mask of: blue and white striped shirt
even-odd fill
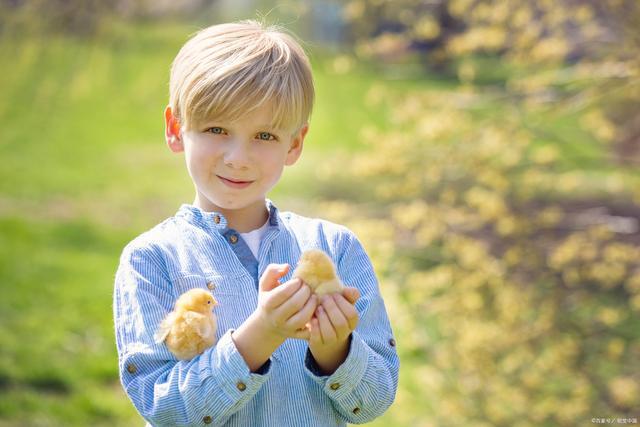
[[[399,363],[391,328],[370,260],[355,235],[345,227],[324,220],[307,218],[288,212],[279,212],[268,199],[269,222],[256,259],[236,231],[228,227],[224,216],[214,212],[205,212],[191,205],[183,205],[175,215],[135,239],[124,248],[116,276],[113,307],[120,376],[124,389],[141,415],[152,425],[294,426],[343,426],[347,423],[364,423],[381,415],[393,402],[397,387]],[[292,267],[282,281],[289,280],[302,252],[311,248],[321,248],[331,256],[344,283],[358,288],[362,296],[356,305],[360,318],[358,326],[352,335],[349,353],[342,365],[330,376],[321,375],[305,340],[287,339],[256,374],[251,372],[231,339],[231,334],[257,307],[259,277],[269,263],[289,263]],[[210,290],[220,304],[215,309],[218,323],[217,344],[189,361],[178,361],[163,344],[155,344],[153,336],[161,321],[173,308],[176,298],[189,289],[198,287]]]

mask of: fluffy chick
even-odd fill
[[[203,289],[197,288],[183,293],[176,301],[175,308],[161,323],[155,337],[157,343],[165,342],[169,350],[180,360],[188,360],[203,352],[207,348],[213,345],[216,340],[217,321],[212,309],[217,303],[211,293]]]
[[[293,278],[299,278],[312,288],[317,295],[321,295],[338,292],[339,293],[343,291],[344,285],[337,275],[335,267],[330,257],[324,251],[316,249],[304,251],[293,274]]]

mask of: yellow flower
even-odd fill
[[[636,273],[629,277],[625,283],[625,287],[630,293],[635,294],[640,296],[640,268]]]
[[[552,226],[558,224],[562,220],[563,216],[563,212],[560,208],[553,206],[542,209],[539,213],[538,211],[537,220],[541,226]]]
[[[614,359],[618,359],[623,354],[625,347],[625,341],[619,338],[613,338],[608,342],[607,347],[607,353],[610,358]]]
[[[593,134],[595,137],[604,142],[612,142],[616,133],[616,127],[611,121],[607,119],[601,110],[594,110],[582,116],[580,123],[583,128]]]
[[[499,218],[504,216],[507,211],[507,207],[502,197],[498,194],[492,191],[477,186],[468,190],[465,195],[465,200],[468,204],[476,209],[481,217],[486,220]]]
[[[475,79],[476,73],[475,67],[469,62],[467,61],[460,64],[457,71],[458,79],[463,83],[471,83]]]
[[[614,326],[621,321],[623,316],[622,312],[618,309],[613,308],[609,307],[604,307],[599,310],[596,316],[601,322],[610,327]]]
[[[461,299],[461,304],[466,310],[473,311],[481,309],[484,305],[482,297],[478,292],[469,291],[462,294]]]
[[[337,55],[331,63],[331,71],[335,74],[345,74],[352,70],[354,64],[354,60],[350,56],[344,55]]]
[[[609,381],[608,386],[608,390],[611,397],[617,406],[621,408],[632,408],[640,399],[640,388],[637,381],[630,377],[619,376]]]
[[[346,18],[351,21],[354,21],[358,19],[363,16],[366,6],[364,0],[350,0],[343,9],[343,13]]]
[[[559,150],[555,147],[551,145],[547,145],[537,149],[533,152],[532,159],[535,163],[542,164],[546,164],[544,165],[550,164],[554,162],[558,159],[559,155]]]
[[[470,9],[473,3],[473,0],[451,0],[446,3],[448,9],[452,16],[460,18],[466,15]]]
[[[421,18],[415,24],[413,28],[413,33],[417,38],[426,39],[433,39],[437,37],[440,33],[441,29],[439,24],[432,15],[426,15]]]

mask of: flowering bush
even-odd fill
[[[370,149],[323,169],[326,194],[333,200],[321,202],[323,211],[351,226],[366,244],[383,279],[385,293],[401,351],[412,372],[402,381],[395,413],[400,425],[493,426],[585,425],[595,415],[637,416],[640,405],[640,327],[640,246],[638,192],[626,175],[613,172],[598,180],[587,170],[561,168],[559,149],[554,144],[542,144],[516,113],[479,121],[472,112],[483,94],[470,89],[456,92],[429,92],[394,98],[392,92],[370,98],[394,103],[393,130],[386,132],[372,128],[362,129],[362,137]],[[362,191],[346,200],[329,192],[336,182],[347,182]],[[372,88],[373,92],[386,92],[383,86]],[[348,171],[335,165],[351,164]]]

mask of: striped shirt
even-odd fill
[[[391,328],[370,260],[355,235],[345,227],[323,220],[303,217],[290,212],[280,212],[268,199],[269,220],[256,259],[237,231],[228,227],[224,216],[215,212],[205,212],[191,205],[182,205],[177,214],[136,238],[124,248],[115,280],[114,299],[114,317],[120,379],[126,393],[144,419],[153,426],[204,425],[247,426],[343,426],[347,423],[365,423],[381,415],[393,402],[397,387],[399,363]],[[231,334],[257,307],[259,278],[269,263],[289,263],[292,267],[282,281],[289,280],[302,252],[313,247],[323,249],[333,259],[342,282],[359,289],[362,296],[356,304],[360,322],[352,334],[348,357],[332,375],[321,375],[305,340],[287,339],[257,372],[251,372],[231,339]],[[177,361],[164,344],[155,344],[153,336],[163,318],[171,311],[178,296],[192,288],[209,289],[219,303],[215,309],[218,325],[217,344],[190,360]]]

